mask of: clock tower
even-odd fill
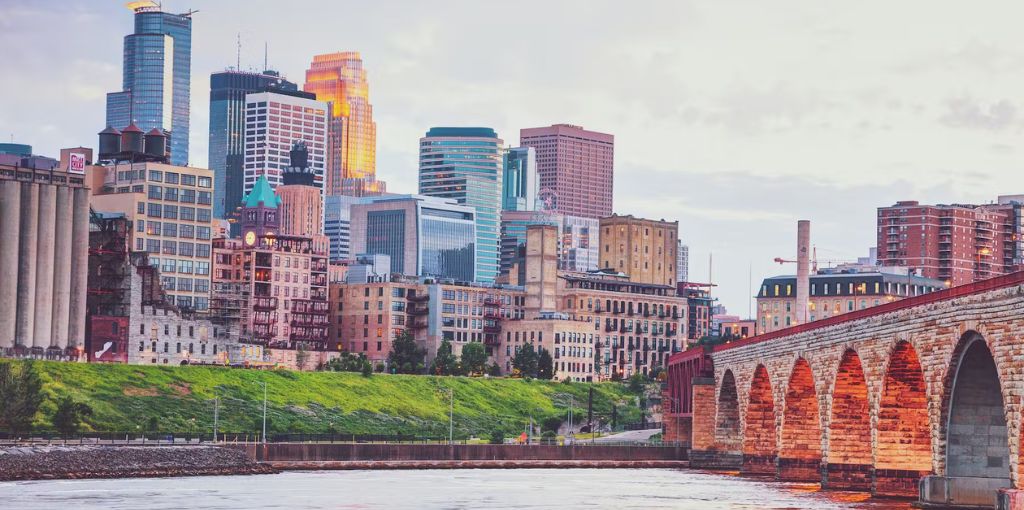
[[[243,243],[247,248],[256,245],[260,239],[268,235],[276,235],[279,231],[279,208],[282,200],[277,196],[264,175],[260,175],[249,194],[244,197],[242,207],[240,223]]]

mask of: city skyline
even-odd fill
[[[1015,84],[1022,58],[1011,46],[1015,32],[1009,13],[927,5],[937,16],[917,18],[914,5],[888,6],[891,15],[879,20],[870,8],[848,6],[840,12],[807,3],[792,3],[788,10],[748,5],[745,14],[710,4],[666,4],[657,9],[616,13],[609,4],[595,4],[582,21],[569,23],[571,8],[558,6],[536,24],[536,40],[501,49],[500,58],[481,59],[484,50],[457,44],[462,39],[439,30],[445,8],[431,15],[426,6],[410,6],[396,19],[386,18],[378,6],[362,6],[365,21],[344,36],[307,29],[300,38],[263,28],[285,25],[301,13],[239,8],[239,4],[194,5],[176,0],[163,5],[170,13],[200,8],[193,21],[190,165],[206,167],[208,75],[235,63],[236,34],[242,32],[243,62],[262,68],[264,37],[269,41],[269,65],[296,83],[313,54],[343,50],[360,51],[370,71],[378,131],[378,173],[397,192],[414,192],[417,140],[431,125],[488,125],[509,138],[521,128],[567,122],[616,135],[616,213],[680,221],[680,235],[691,245],[691,280],[707,280],[709,251],[714,253],[716,293],[733,313],[744,315],[752,294],[745,268],[752,266],[754,289],[760,277],[789,272],[771,262],[772,257],[791,258],[794,251],[793,220],[811,218],[820,258],[854,259],[875,244],[874,209],[907,199],[924,203],[983,202],[1024,188],[1015,158],[1021,122]],[[120,87],[122,37],[131,31],[132,15],[121,3],[64,3],[60,14],[74,20],[81,44],[32,44],[13,58],[13,79],[0,87],[0,130],[17,141],[33,145],[40,154],[55,155],[60,147],[92,144],[103,122],[104,94]],[[59,41],[61,26],[45,3],[12,3],[2,41],[26,37]],[[627,76],[595,84],[608,65],[598,60],[553,56],[544,62],[521,62],[532,70],[505,65],[510,58],[552,46],[614,55]],[[40,66],[66,61],[65,79],[42,84]],[[43,102],[22,101],[17,92],[31,86],[49,99]],[[441,55],[455,60],[449,68],[426,64]],[[920,29],[907,34],[901,20],[916,19]],[[467,16],[498,10],[490,6],[473,6]],[[599,36],[589,34],[594,23],[608,28]],[[546,35],[562,23],[564,35]],[[738,34],[744,38],[723,39],[723,34]]]

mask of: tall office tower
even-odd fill
[[[470,207],[459,205],[456,201],[416,195],[397,195],[370,199],[351,206],[352,234],[352,251],[357,254],[389,255],[391,263],[391,272],[407,275],[445,278],[465,282],[472,281],[474,274],[475,211]]]
[[[7,144],[0,148],[0,249],[0,356],[28,356],[79,360],[85,341],[90,191],[83,177],[86,163],[93,158],[91,149],[62,149],[61,165],[54,159],[31,155],[31,146]],[[7,150],[21,147],[23,154],[12,153]]]
[[[523,250],[527,240],[527,229],[533,225],[552,225],[560,229],[564,218],[560,215],[537,211],[502,210],[501,215],[500,274],[506,276],[510,276],[516,265],[525,256]],[[509,282],[517,281],[517,279],[509,279]]]
[[[676,274],[677,282],[688,282],[689,278],[688,274],[689,270],[689,247],[680,240],[678,243],[677,252],[677,265]]]
[[[107,93],[106,126],[123,127],[133,123],[145,132],[155,128],[162,130],[169,136],[170,163],[182,167],[188,164],[190,97],[191,36],[191,13],[173,14],[162,12],[159,3],[151,1],[135,1],[128,4],[135,12],[134,33],[124,37],[122,91]]]
[[[558,124],[548,127],[521,129],[520,146],[535,148],[540,188],[540,199],[561,214],[599,219],[612,214],[613,190],[614,135],[585,130],[581,127],[567,124]]]
[[[678,222],[668,222],[636,218],[631,215],[615,215],[600,219],[600,241],[601,245],[599,267],[623,273],[633,282],[672,286],[676,286],[676,278],[678,231]]]
[[[533,211],[536,207],[538,184],[535,150],[531,147],[509,148],[505,153],[503,159],[504,166],[503,170],[502,207],[503,211]]]
[[[419,192],[423,195],[454,199],[459,203],[475,208],[477,225],[475,282],[492,282],[498,277],[500,256],[500,192],[502,180],[502,163],[501,149],[503,142],[493,129],[477,127],[433,127],[420,140],[419,181]]]
[[[354,255],[351,251],[351,206],[356,203],[360,203],[363,198],[343,195],[324,196],[324,234],[328,237],[330,244],[329,258],[331,262],[335,262],[354,259]]]
[[[993,277],[1020,269],[1022,261],[1020,240],[1024,231],[1021,227],[1021,207],[1024,197],[1005,196],[996,204],[977,205],[971,204],[923,205],[915,201],[901,201],[892,206],[877,208],[877,253],[879,265],[906,267],[927,278],[934,278],[946,281],[949,285],[956,286]]]
[[[357,52],[339,52],[315,56],[307,73],[303,90],[314,93],[317,99],[331,103],[329,132],[330,136],[327,167],[325,194],[359,196],[380,194],[386,190],[385,182],[376,180],[375,168],[376,152],[376,128],[369,99],[369,89],[366,71],[362,66],[361,55]]]
[[[210,75],[210,121],[208,166],[214,173],[215,182],[214,213],[215,218],[227,218],[240,207],[243,194],[244,164],[245,98],[247,94],[259,92],[274,91],[294,92],[298,90],[297,85],[281,77],[276,71],[268,70],[261,73],[247,72],[230,69]]]
[[[314,99],[311,93],[278,91],[247,94],[246,99],[246,116],[245,139],[246,149],[243,188],[244,194],[249,194],[259,176],[264,175],[273,188],[279,185],[284,171],[290,164],[289,151],[295,141],[303,141],[308,151],[309,168],[314,178],[314,186],[323,188],[327,143],[327,103]]]

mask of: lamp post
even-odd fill
[[[453,444],[453,419],[454,397],[454,392],[452,388],[448,389],[450,401],[449,424],[449,445]]]
[[[267,383],[264,381],[260,381],[256,384],[262,384],[264,392],[263,406],[262,427],[262,443],[266,445],[266,429],[267,407]]]

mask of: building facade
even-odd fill
[[[351,249],[354,254],[382,254],[390,256],[391,272],[411,276],[425,276],[462,281],[472,281],[474,277],[476,226],[476,210],[460,205],[455,201],[415,195],[392,195],[367,199],[351,206]]]
[[[984,205],[961,204],[943,205],[922,205],[915,201],[901,201],[890,207],[879,208],[877,218],[877,253],[879,266],[907,267],[925,277],[947,281],[952,287],[993,277],[1024,268],[1024,252],[1021,208],[1024,203],[1024,196],[1001,197],[1000,203]]]
[[[264,174],[273,188],[281,183],[284,171],[290,164],[290,150],[296,141],[303,141],[308,152],[308,167],[313,173],[315,187],[323,188],[327,146],[327,103],[313,99],[312,95],[304,92],[288,92],[279,91],[247,94],[246,99],[246,116],[245,139],[246,149],[243,188],[243,194],[249,194],[259,176]]]
[[[145,132],[155,128],[168,134],[171,163],[180,166],[186,166],[189,161],[189,135],[191,56],[191,13],[175,14],[163,12],[155,1],[131,2],[129,6],[134,10],[134,32],[124,37],[123,54],[123,79],[121,91],[107,94],[106,126],[127,126],[133,123]]]
[[[430,129],[420,141],[419,170],[419,193],[423,195],[452,199],[463,205],[474,207],[476,214],[476,264],[474,282],[494,282],[500,271],[500,215],[503,160],[501,153],[502,141],[492,129],[471,127],[436,127]]]
[[[363,67],[359,52],[338,52],[314,56],[306,75],[305,91],[314,93],[319,100],[330,103],[329,144],[325,192],[328,196],[337,195],[363,196],[379,194],[387,190],[384,182],[376,180],[375,164],[376,158],[376,125],[373,119],[373,110],[369,100],[369,88],[366,71]]]
[[[351,205],[360,202],[361,198],[347,195],[329,195],[324,197],[324,234],[328,237],[330,244],[330,261],[337,262],[351,260],[355,255],[351,250]]]
[[[942,290],[947,287],[944,281],[910,274],[904,270],[900,272],[860,271],[849,272],[824,270],[810,276],[808,319],[813,321],[868,308],[896,300]],[[765,279],[757,295],[757,334],[767,333],[794,325],[797,319],[794,312],[796,281],[796,276],[779,276]]]
[[[86,329],[86,305],[88,264],[89,188],[83,174],[85,163],[91,164],[92,152],[86,149],[62,150],[62,164],[50,158],[0,153],[0,238],[4,241],[0,251],[0,355],[44,357],[52,359],[79,359],[83,351]]]
[[[566,215],[598,219],[613,214],[614,135],[585,130],[581,127],[567,124],[556,124],[548,127],[521,129],[520,134],[520,146],[535,148],[539,180],[540,200],[549,202],[553,207],[553,211]]]
[[[213,227],[212,208],[214,188],[212,171],[203,168],[184,167],[152,162],[122,163],[115,161],[91,168],[90,180],[93,191],[90,204],[95,211],[124,214],[133,227],[130,237],[130,250],[149,253],[148,262],[160,268],[161,283],[168,299],[179,308],[205,312],[209,309],[211,244]]]
[[[244,193],[245,126],[246,94],[276,90],[291,92],[298,91],[297,85],[283,78],[276,71],[268,70],[258,73],[231,69],[210,74],[210,91],[208,165],[215,178],[214,217],[227,218],[229,213],[235,213],[240,206]]]
[[[214,243],[214,280],[212,314],[243,343],[264,346],[268,358],[281,365],[302,369],[310,369],[327,360],[329,350],[334,347],[328,342],[327,239],[279,234],[278,208],[280,203],[266,179],[262,176],[243,204],[242,239],[217,239]]]
[[[636,218],[631,215],[615,215],[600,219],[600,243],[599,268],[624,273],[632,281],[670,286],[674,287],[678,281],[676,277],[678,236],[678,222],[659,221]]]
[[[277,194],[280,198],[280,230],[283,234],[295,236],[314,237],[323,235],[323,200],[322,189],[315,186],[315,171],[310,167],[308,150],[302,141],[296,141],[289,152],[290,164],[283,172],[281,185],[277,187]]]
[[[531,147],[519,147],[507,149],[503,154],[502,196],[502,211],[532,211],[536,209],[537,196],[539,189],[539,183],[537,175],[536,158],[535,150]]]
[[[677,282],[689,282],[689,246],[685,244],[680,240],[678,243],[677,252],[677,265],[676,274]]]
[[[560,245],[559,269],[566,271],[587,272],[599,269],[600,257],[600,220],[594,218],[564,215],[562,219]]]

